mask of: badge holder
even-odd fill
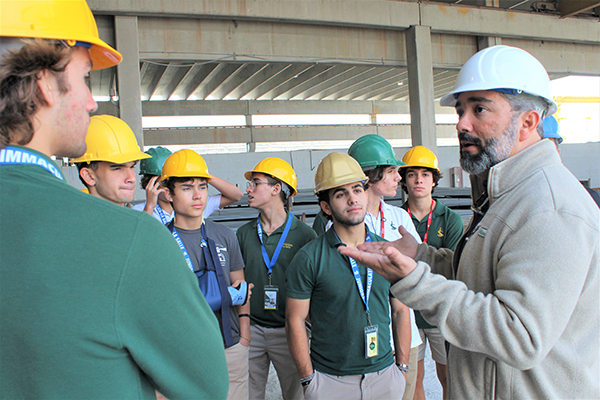
[[[266,285],[264,288],[264,310],[278,310],[278,291],[279,291],[278,287],[270,285]]]
[[[378,325],[369,325],[364,328],[365,338],[365,358],[370,358],[378,356]]]

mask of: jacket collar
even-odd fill
[[[486,190],[489,196],[489,202],[492,203],[498,198],[515,187],[521,184],[531,176],[541,169],[553,165],[561,165],[561,160],[556,150],[554,145],[550,140],[542,140],[526,148],[491,168],[488,173],[470,176],[474,206],[480,206],[477,202],[482,202],[481,197],[481,193]]]

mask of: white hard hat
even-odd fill
[[[470,58],[464,65],[458,74],[454,90],[440,99],[440,106],[455,106],[457,97],[460,93],[469,91],[494,90],[516,94],[522,92],[543,98],[548,104],[548,110],[546,116],[552,115],[557,109],[557,105],[550,94],[549,81],[549,76],[542,64],[528,52],[519,48],[502,45],[497,45],[481,50]]]

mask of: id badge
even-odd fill
[[[369,358],[374,357],[378,355],[378,325],[371,325],[364,328],[365,336],[365,358]]]
[[[269,285],[264,287],[264,310],[278,310],[278,287]]]

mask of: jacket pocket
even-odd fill
[[[496,363],[492,360],[486,358],[484,364],[484,374],[483,374],[485,394],[485,399],[492,400],[496,398],[496,377],[497,367]]]

